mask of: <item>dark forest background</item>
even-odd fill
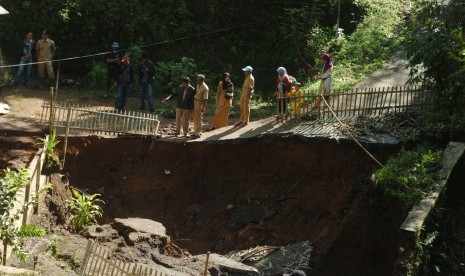
[[[35,40],[39,39],[39,35],[42,30],[47,30],[58,48],[55,58],[65,58],[109,51],[112,41],[118,41],[123,49],[140,49],[151,54],[155,62],[180,61],[184,56],[195,61],[197,71],[211,74],[217,79],[225,71],[231,71],[234,81],[239,82],[242,77],[241,68],[247,65],[253,66],[258,90],[272,90],[277,66],[284,66],[294,75],[300,79],[306,79],[318,70],[317,62],[323,52],[332,50],[328,43],[336,34],[336,26],[339,17],[339,26],[347,36],[353,32],[366,11],[352,1],[293,0],[287,1],[269,0],[265,1],[187,0],[159,0],[155,1],[139,0],[124,1],[66,0],[2,0],[0,4],[11,13],[0,18],[0,28],[1,46],[8,63],[16,63],[19,57],[18,49],[24,34],[29,31],[34,32]],[[62,74],[72,78],[79,78],[87,75],[95,62],[104,62],[104,56],[62,62],[61,66]]]

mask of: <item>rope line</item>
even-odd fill
[[[144,48],[152,46],[157,46],[176,42],[210,35],[222,32],[239,28],[246,26],[269,21],[280,18],[284,16],[276,16],[270,18],[242,24],[212,31],[194,35],[177,38],[171,40],[167,40],[139,46],[140,48]],[[73,60],[86,58],[100,56],[110,53],[111,52],[108,51],[104,52],[97,53],[71,57],[51,60],[49,61],[41,61],[33,62],[22,64],[0,65],[0,69],[3,68],[19,67],[21,65],[29,65],[42,64],[52,62],[52,63],[56,62]],[[128,48],[120,50],[122,52],[127,51],[130,49]]]
[[[375,161],[380,167],[384,167],[367,149],[353,136],[348,126],[342,122],[329,105],[325,98],[324,97],[320,95],[320,96],[323,100],[325,104],[329,109],[333,115],[342,126],[346,128],[350,137],[355,141],[357,145],[363,149],[368,155],[371,159]]]

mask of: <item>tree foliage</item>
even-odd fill
[[[242,76],[240,69],[246,65],[253,65],[258,80],[257,87],[267,88],[262,83],[272,84],[275,77],[275,67],[285,66],[296,72],[305,71],[313,68],[315,57],[320,56],[320,52],[308,51],[314,49],[307,46],[307,39],[316,27],[332,33],[331,27],[336,23],[336,1],[311,0],[307,1],[237,1],[215,0],[192,1],[182,0],[177,1],[163,0],[154,1],[138,0],[131,1],[51,0],[5,0],[1,3],[11,14],[0,18],[0,37],[2,37],[2,47],[10,63],[17,63],[19,42],[26,31],[34,31],[37,40],[39,32],[45,29],[49,31],[58,48],[56,58],[63,58],[109,51],[112,41],[118,41],[124,51],[136,45],[155,55],[155,61],[172,62],[187,57],[194,59],[200,67],[219,75],[227,68],[231,68],[233,80],[237,82]],[[84,76],[89,72],[93,62],[104,62],[103,54],[92,58],[68,61],[61,64],[63,75]],[[341,0],[342,4],[349,13],[343,13],[342,25],[351,31],[360,13],[353,1]]]
[[[461,111],[465,100],[465,65],[464,52],[465,46],[464,42],[463,29],[465,26],[465,7],[461,1],[451,1],[447,4],[440,4],[435,1],[420,1],[418,7],[420,11],[417,16],[411,19],[411,24],[415,27],[415,32],[407,46],[409,52],[411,71],[411,82],[420,82],[424,85],[435,89],[442,103],[437,107],[444,108],[452,114]]]

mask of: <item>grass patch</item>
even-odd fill
[[[386,195],[396,198],[402,201],[407,209],[411,208],[415,204],[420,201],[424,193],[428,192],[437,178],[437,175],[440,168],[440,163],[442,155],[442,150],[434,149],[428,146],[418,146],[415,150],[407,151],[403,149],[398,153],[390,158],[386,166],[375,172],[376,179],[378,180],[381,187]]]

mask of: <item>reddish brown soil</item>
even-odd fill
[[[109,222],[116,217],[144,217],[162,222],[167,228],[175,243],[193,253],[204,253],[208,250],[223,253],[238,249],[245,249],[259,245],[285,245],[304,240],[311,240],[314,246],[313,275],[390,275],[397,255],[398,229],[404,216],[400,205],[383,197],[375,188],[371,188],[369,178],[376,166],[359,148],[348,142],[305,140],[294,138],[264,138],[238,141],[234,143],[178,143],[156,142],[151,151],[149,141],[89,137],[85,138],[72,138],[68,143],[68,152],[65,170],[69,175],[71,185],[102,193],[106,202],[104,222]],[[381,149],[373,146],[369,150],[383,162],[393,149]],[[239,219],[252,218],[244,221]]]
[[[0,176],[4,175],[3,174],[3,170],[7,168],[23,168],[27,167],[34,157],[34,156],[38,150],[39,146],[35,140],[27,137],[6,136],[4,137],[0,137]]]

